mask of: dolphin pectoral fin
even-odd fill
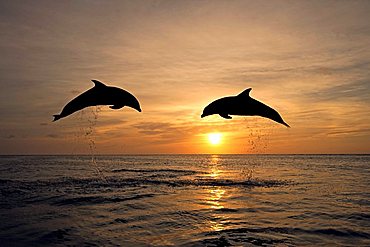
[[[232,117],[227,114],[223,113],[220,113],[219,115],[224,118],[227,119],[232,119]]]
[[[112,109],[119,109],[125,106],[119,105],[114,105],[109,107]]]

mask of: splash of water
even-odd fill
[[[268,151],[268,147],[270,142],[270,139],[272,135],[274,130],[272,126],[270,125],[264,125],[261,127],[252,127],[248,125],[248,120],[245,120],[246,124],[247,123],[246,127],[249,133],[248,136],[248,146],[246,149],[246,153],[264,154]]]
[[[96,127],[99,114],[101,111],[101,106],[97,106],[93,108],[88,108],[81,111],[77,114],[78,126],[78,131],[74,134],[76,146],[80,143],[82,138],[86,140],[88,144],[90,156],[91,156],[91,164],[96,174],[101,180],[106,182],[107,180],[102,170],[100,169],[96,159],[96,144],[95,139],[96,131]],[[87,121],[87,126],[85,125]]]
[[[95,137],[94,139],[96,132],[96,127],[98,116],[101,111],[101,107],[100,106],[96,106],[92,111],[92,118],[88,118],[89,125],[85,134],[88,140],[90,153],[91,157],[91,163],[96,173],[102,180],[106,182],[107,180],[104,174],[99,167],[96,161],[96,155],[95,157],[96,152]]]

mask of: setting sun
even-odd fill
[[[222,136],[221,133],[211,133],[207,135],[209,136],[208,137],[209,141],[212,145],[216,145],[220,144]]]

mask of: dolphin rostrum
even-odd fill
[[[253,116],[259,116],[267,118],[284,125],[290,127],[282,118],[277,111],[266,105],[250,97],[249,94],[252,88],[248,88],[236,96],[233,96],[221,98],[214,101],[205,107],[201,116],[202,118],[210,115],[217,114],[226,119],[231,119],[232,117],[228,115]]]
[[[63,108],[62,112],[58,115],[54,115],[54,122],[84,108],[91,106],[104,105],[110,105],[110,109],[119,109],[125,106],[128,106],[135,109],[140,112],[141,112],[139,101],[130,93],[120,88],[108,86],[97,80],[91,80],[95,85],[94,87],[81,94],[72,100]]]

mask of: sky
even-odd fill
[[[15,1],[0,1],[0,154],[116,154],[195,153],[370,153],[370,1],[148,1],[104,1],[88,0],[66,1]],[[107,84],[123,88],[134,94],[139,99],[143,113],[127,108],[113,110],[107,107],[91,107],[54,123],[52,114],[58,114],[67,102],[93,86],[91,79],[97,79]],[[203,108],[213,100],[226,96],[236,95],[247,88],[252,88],[250,96],[275,108],[292,128],[287,128],[268,119],[257,117],[234,117],[230,121],[215,115],[200,119]],[[209,133],[221,133],[221,143],[213,146],[208,139]]]

